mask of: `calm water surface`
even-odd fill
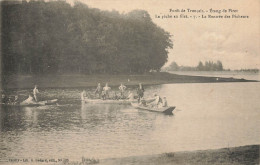
[[[135,155],[145,155],[176,151],[185,151],[229,147],[253,144],[260,144],[260,83],[205,83],[201,84],[171,84],[152,86],[146,87],[146,96],[150,95],[155,92],[167,97],[169,104],[177,106],[173,116],[169,116],[158,113],[143,111],[134,109],[130,106],[120,105],[99,105],[83,104],[79,101],[81,89],[40,89],[42,99],[59,99],[59,105],[25,108],[9,108],[1,107],[0,116],[0,159],[17,158],[68,158],[71,160],[81,160],[81,156],[98,158],[121,157]],[[11,94],[16,93],[25,98],[29,90],[16,90],[9,93]],[[88,92],[93,92],[94,89],[88,89]]]

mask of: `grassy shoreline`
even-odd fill
[[[123,158],[107,159],[101,160],[99,164],[105,165],[120,164],[132,164],[143,165],[147,164],[154,165],[160,164],[161,165],[169,165],[173,164],[177,165],[188,164],[220,164],[224,165],[229,164],[259,164],[259,157],[260,145],[250,145],[246,146],[242,146],[238,147],[226,148],[210,150],[203,150],[184,152],[176,152],[160,154],[156,155],[140,156],[127,157]]]
[[[3,89],[20,88],[32,88],[36,84],[41,88],[61,88],[84,87],[92,87],[97,85],[97,83],[101,83],[103,86],[107,81],[110,86],[115,86],[120,85],[120,83],[131,86],[139,84],[137,83],[142,83],[145,85],[165,84],[172,83],[210,83],[233,82],[258,82],[253,80],[237,79],[233,78],[209,77],[197,76],[179,75],[163,72],[158,73],[150,73],[139,75],[42,75],[38,76],[34,75],[19,75],[3,76],[2,74],[2,79],[1,83]]]
[[[88,158],[82,157],[82,160],[80,162],[76,161],[69,161],[65,163],[69,165],[71,164],[76,165],[82,164],[81,165],[93,164],[102,165],[117,165],[121,164],[134,165],[173,165],[171,164],[178,165],[190,164],[195,165],[238,165],[242,164],[253,165],[259,164],[260,145],[248,145],[244,146],[234,147],[228,148],[214,149],[204,150],[190,151],[178,152],[174,152],[158,154],[151,155],[133,156],[117,158],[98,159],[94,158]]]

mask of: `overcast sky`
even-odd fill
[[[168,64],[172,61],[176,61],[180,65],[186,65],[193,66],[197,65],[199,61],[213,60],[214,61],[221,60],[225,68],[235,69],[246,68],[260,68],[260,9],[260,0],[214,0],[184,0],[180,1],[174,0],[98,0],[79,0],[85,3],[90,7],[98,8],[104,10],[116,10],[120,12],[128,12],[135,9],[143,9],[149,12],[151,17],[155,23],[173,35],[174,48],[170,50]],[[234,9],[238,10],[237,15],[248,15],[250,19],[201,19],[161,19],[155,18],[155,14],[174,14],[169,12],[170,7],[172,9],[198,9],[209,10],[210,8],[215,9]],[[209,13],[205,13],[206,16]]]

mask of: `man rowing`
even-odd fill
[[[166,97],[163,97],[162,103],[162,107],[168,107],[168,103],[167,102]]]
[[[28,104],[35,103],[34,99],[30,93],[29,96],[26,100],[25,100],[22,102]]]
[[[156,94],[154,94],[155,100],[151,103],[149,104],[152,106],[156,106],[158,109],[158,106],[162,104],[163,102],[162,98],[158,95]]]

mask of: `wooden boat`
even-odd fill
[[[158,108],[146,106],[142,106],[137,103],[131,103],[131,105],[135,108],[142,110],[146,110],[150,111],[163,113],[166,114],[172,114],[172,112],[175,108],[174,106],[162,107]]]
[[[119,100],[107,99],[106,100],[100,99],[95,99],[84,98],[84,100],[81,100],[85,102],[85,103],[100,104],[118,104],[131,105],[132,102],[137,103],[137,100],[120,99]],[[147,103],[149,103],[155,100],[154,98],[149,98],[151,99],[145,99]]]
[[[36,102],[30,103],[23,102],[15,104],[3,104],[1,105],[8,106],[13,106],[22,107],[26,107],[41,106],[48,105],[52,105],[57,103],[58,99],[54,99],[52,100],[48,100]]]

